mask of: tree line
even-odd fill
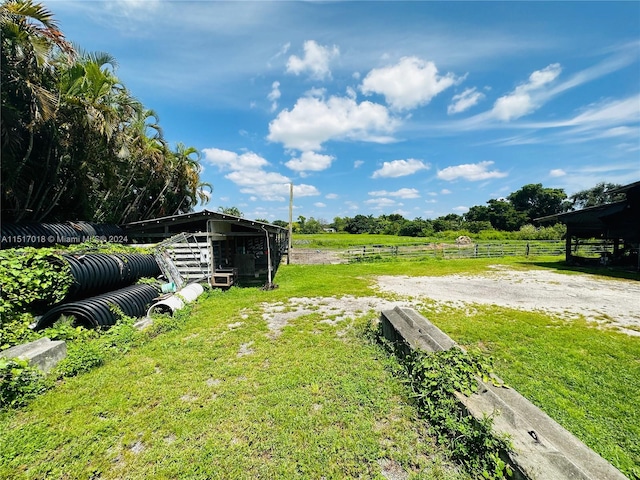
[[[551,225],[547,227],[537,227],[536,219],[547,216],[574,210],[623,200],[624,194],[608,193],[621,185],[603,182],[592,188],[575,193],[569,197],[561,188],[547,188],[540,184],[528,184],[504,198],[487,200],[486,205],[473,206],[463,215],[452,213],[432,219],[416,218],[410,221],[399,214],[381,215],[377,217],[370,215],[357,215],[353,217],[335,217],[331,223],[324,220],[299,216],[292,226],[295,233],[310,234],[332,231],[356,234],[381,234],[418,237],[428,237],[443,232],[450,231],[473,234],[484,232],[519,232],[530,238],[553,239],[562,237],[564,230],[562,225]],[[288,222],[276,220],[274,224],[286,227]]]
[[[117,61],[107,53],[87,53],[68,42],[48,8],[32,0],[7,0],[0,4],[2,109],[1,114],[1,146],[2,150],[1,183],[2,221],[23,221],[50,222],[74,219],[108,223],[121,223],[192,211],[199,201],[205,202],[211,186],[200,181],[200,152],[179,142],[173,149],[166,141],[156,113],[137,100],[116,75]]]

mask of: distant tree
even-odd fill
[[[437,218],[433,221],[433,225],[434,231],[439,232],[441,231],[452,230],[454,231],[463,228],[463,217],[457,214],[452,213]]]
[[[515,231],[520,229],[520,227],[527,223],[527,217],[526,213],[517,211],[511,202],[503,200],[492,199],[487,202],[489,210],[489,220],[493,228],[497,230],[510,231]]]
[[[620,187],[622,185],[602,182],[596,185],[595,187],[577,192],[569,197],[572,209],[580,209],[605,204],[611,203],[625,199],[625,193],[608,193],[609,191]]]
[[[489,207],[482,205],[473,206],[463,215],[465,222],[486,222],[490,221],[490,211]]]
[[[228,215],[239,217],[243,217],[243,212],[241,211],[236,207],[235,206],[227,207],[220,206],[217,210],[220,214],[221,213]]]
[[[401,227],[397,235],[403,236],[418,237],[426,237],[432,235],[434,232],[433,223],[429,220],[423,220],[420,216],[411,221],[406,220]]]
[[[493,230],[493,227],[490,221],[468,221],[464,223],[464,229],[472,233],[476,234],[482,231],[487,230]]]
[[[272,222],[270,222],[274,225],[280,226],[281,227],[288,228],[289,224],[287,221],[280,220],[276,220]]]
[[[567,200],[567,196],[563,189],[545,188],[540,184],[528,184],[507,196],[507,200],[512,204],[516,211],[524,213],[526,216],[527,223],[532,223],[534,219],[545,216],[551,215],[568,211],[571,205]]]
[[[349,233],[355,234],[370,233],[375,233],[377,226],[377,222],[372,215],[365,216],[363,215],[356,215],[354,218],[350,219],[345,227],[345,231]]]
[[[398,235],[399,231],[407,220],[403,216],[399,214],[391,214],[389,215],[381,215],[378,219],[378,226],[382,233],[388,235]]]
[[[332,227],[338,232],[345,231],[345,229],[350,219],[347,217],[334,217],[333,222],[329,225]]]
[[[300,223],[299,233],[306,234],[310,234],[321,233],[323,230],[323,225],[319,221],[312,217],[308,218],[310,219],[303,221],[305,222]],[[303,216],[298,218],[304,218]]]

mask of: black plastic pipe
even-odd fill
[[[107,328],[117,323],[117,317],[112,309],[115,305],[126,315],[132,317],[141,317],[145,315],[148,307],[160,294],[156,287],[145,284],[140,285],[133,285],[100,295],[59,305],[50,310],[38,320],[34,330],[40,330],[52,326],[62,315],[75,317],[74,323],[89,328]]]

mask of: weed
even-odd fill
[[[10,407],[19,407],[24,405],[29,401],[41,393],[46,389],[46,385],[44,377],[38,368],[30,366],[26,360],[18,359],[8,359],[0,357],[0,410]]]

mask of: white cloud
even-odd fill
[[[465,213],[468,212],[469,208],[470,207],[462,206],[458,206],[452,208],[453,211],[461,213]]]
[[[278,108],[278,100],[281,96],[281,93],[279,89],[280,83],[281,82],[275,81],[272,84],[272,88],[271,92],[267,95],[268,100],[272,102],[271,109],[272,113],[273,112]]]
[[[486,96],[482,93],[477,91],[475,87],[466,89],[461,93],[453,96],[452,101],[447,110],[448,114],[453,114],[462,112],[476,105],[479,101]]]
[[[462,178],[469,181],[477,181],[495,178],[502,178],[507,176],[507,173],[496,170],[491,171],[487,169],[495,162],[491,161],[483,161],[476,164],[462,164],[460,165],[447,167],[437,173],[438,178],[449,181],[455,180],[459,178]]]
[[[287,65],[287,72],[298,75],[304,72],[308,72],[311,78],[318,79],[331,78],[331,72],[329,67],[329,63],[332,58],[339,55],[339,50],[337,46],[329,47],[320,45],[313,40],[309,40],[304,43],[304,59],[294,55],[290,56]]]
[[[406,160],[395,160],[388,162],[384,162],[382,167],[373,173],[372,178],[393,178],[410,175],[422,170],[426,170],[430,168],[430,165],[420,160],[414,159],[408,159]]]
[[[325,170],[330,167],[332,162],[336,158],[333,156],[320,154],[310,151],[305,151],[298,158],[294,158],[285,163],[286,166],[292,170],[300,172],[311,171],[320,171]]]
[[[452,191],[445,188],[440,191],[441,194],[446,195],[453,193]]]
[[[384,196],[404,198],[405,199],[418,198],[420,197],[419,193],[417,189],[409,188],[403,188],[392,192],[384,190],[379,191],[375,191],[369,192],[369,196]]]
[[[260,169],[270,164],[267,160],[252,152],[247,152],[240,155],[231,151],[214,148],[205,148],[203,150],[205,162],[214,166],[218,166],[220,170],[226,169],[239,170],[245,170]]]
[[[511,93],[497,99],[491,112],[494,117],[500,120],[507,121],[519,118],[536,110],[550,94],[543,91],[542,89],[555,80],[561,72],[561,66],[557,63],[549,65],[542,70],[534,71],[529,77],[528,82],[520,85]]]
[[[299,98],[292,110],[282,110],[275,119],[270,122],[268,140],[283,143],[285,147],[305,151],[319,150],[324,142],[331,140],[352,140],[382,143],[391,143],[394,139],[389,136],[399,126],[399,121],[390,116],[388,111],[384,106],[370,102],[357,103],[353,98],[331,96],[328,100],[314,96]]]
[[[394,110],[401,110],[410,109],[430,103],[431,99],[455,83],[456,79],[454,75],[450,73],[443,76],[438,75],[438,70],[433,62],[426,62],[416,57],[404,57],[395,65],[371,70],[364,79],[360,88],[365,95],[376,93],[384,95],[387,102]]]
[[[552,177],[561,177],[566,175],[568,173],[562,169],[552,169],[551,171],[550,169],[549,176]]]
[[[355,162],[354,160],[354,168],[358,168],[364,164],[364,161],[360,160],[356,160]]]
[[[384,197],[379,198],[370,199],[363,202],[368,205],[372,205],[377,208],[381,208],[395,206],[402,206],[403,204],[395,201],[395,200]]]
[[[270,172],[265,170],[270,164],[266,159],[253,152],[247,152],[240,154],[231,151],[214,148],[203,148],[204,162],[218,167],[220,171],[229,171],[224,177],[239,186],[241,193],[258,196],[261,200],[274,201],[283,201],[289,197],[289,185],[291,181],[288,177],[276,172]],[[294,195],[298,197],[320,195],[315,186],[300,184],[302,185],[294,185]]]
[[[322,208],[326,207],[326,204],[325,204],[321,202],[315,202],[313,205],[318,208]]]
[[[332,193],[325,195],[325,198],[330,199],[335,199],[339,198],[338,194]]]

